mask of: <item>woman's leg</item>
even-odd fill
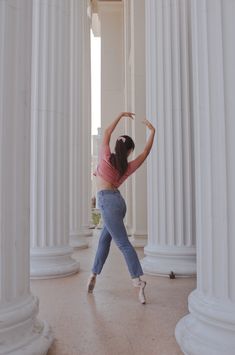
[[[145,301],[144,289],[147,283],[139,278],[143,275],[143,271],[136,252],[132,245],[129,241],[125,226],[123,222],[126,212],[126,205],[125,201],[122,196],[118,193],[113,193],[109,191],[99,193],[99,204],[105,226],[111,242],[111,238],[112,238],[123,254],[130,274],[132,278],[133,282],[133,286],[137,287],[139,291],[139,299],[142,304],[145,304],[146,300]],[[88,291],[92,293],[96,279],[95,275],[93,275],[88,286]],[[103,262],[104,263],[107,256],[102,258]],[[104,250],[107,248],[104,247],[100,250]],[[103,265],[102,264],[100,271],[101,271]]]
[[[106,227],[112,238],[124,256],[129,272],[132,278],[136,278],[144,274],[138,258],[136,251],[132,245],[129,241],[125,226],[124,225],[123,219],[125,216],[126,210],[126,206],[125,202],[123,198],[116,198],[111,199],[107,200],[107,204],[102,209],[102,216]]]
[[[115,217],[112,221],[108,222],[108,223],[107,227],[114,241],[122,253],[124,257],[130,274],[132,278],[136,278],[144,274],[141,266],[136,252],[134,248],[130,242],[129,241],[128,237],[123,221]]]
[[[96,275],[101,273],[104,264],[106,260],[109,253],[111,241],[112,239],[105,225],[104,225],[99,238],[98,247],[97,249],[95,258],[92,269],[92,273],[89,278],[88,280],[87,289],[89,293],[92,293],[94,289],[96,282]]]
[[[106,227],[106,225],[104,225],[99,238],[98,247],[97,249],[95,258],[92,269],[93,274],[100,274],[102,270],[104,264],[106,260],[109,253],[111,241],[112,240],[111,236]]]

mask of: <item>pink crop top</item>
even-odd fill
[[[127,178],[129,176],[143,163],[143,160],[139,157],[130,162],[128,162],[128,167],[126,171],[123,176],[119,179],[119,174],[118,170],[114,167],[112,165],[109,161],[110,156],[111,154],[109,145],[101,145],[99,153],[99,157],[98,164],[96,170],[93,174],[93,175],[97,176],[101,176],[102,178],[108,182],[112,183],[114,186],[118,188]]]

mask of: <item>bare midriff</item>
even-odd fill
[[[108,182],[105,180],[100,176],[96,176],[96,183],[97,191],[98,191],[106,189],[113,190],[117,190],[117,186],[116,188],[112,183]]]

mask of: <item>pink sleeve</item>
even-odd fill
[[[128,169],[127,171],[128,175],[130,175],[140,167],[144,161],[141,156],[138,156],[138,157],[130,162],[129,163]]]

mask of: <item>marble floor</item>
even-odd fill
[[[80,263],[80,272],[76,275],[60,279],[42,280],[35,280],[31,281],[32,292],[40,298],[40,310],[39,317],[49,322],[53,329],[55,340],[47,355],[178,355],[182,354],[174,337],[174,331],[177,321],[188,312],[187,305],[187,298],[189,294],[196,286],[196,278],[180,278],[173,280],[164,277],[144,276],[147,283],[146,289],[147,305],[141,305],[138,301],[136,290],[132,287],[124,260],[116,246],[112,245],[109,257],[105,265],[102,273],[98,278],[94,294],[87,294],[86,285],[95,251],[98,237],[89,237],[89,249],[75,251],[74,256]],[[137,250],[139,257],[143,258],[143,250]]]

